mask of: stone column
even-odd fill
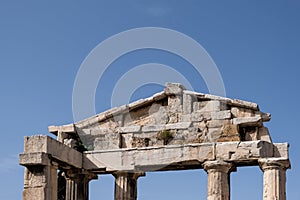
[[[75,180],[68,177],[66,177],[66,198],[64,199],[69,200],[78,200],[77,197],[77,182]]]
[[[143,176],[145,176],[145,173],[139,173],[121,172],[117,172],[113,174],[115,178],[115,186],[114,199],[117,200],[136,200],[137,198],[137,181],[138,177]]]
[[[88,200],[89,194],[89,181],[93,179],[97,179],[97,175],[96,174],[88,173],[83,173],[78,170],[70,170],[65,174],[66,180],[66,200]]]
[[[25,165],[24,181],[23,200],[57,200],[57,171],[58,167],[55,163],[51,163],[46,154],[39,154],[41,156],[39,160],[44,160],[38,165]],[[21,161],[25,157],[30,157],[35,160],[39,157],[38,154],[22,154],[21,157]]]
[[[206,161],[203,165],[203,167],[206,171],[208,175],[208,187],[207,200],[229,200],[230,198],[230,179],[229,174],[232,169],[233,169],[233,164],[229,163],[217,160],[219,161]]]
[[[259,160],[259,164],[264,174],[263,176],[264,182],[263,196],[263,200],[286,200],[286,170],[290,168],[290,163],[288,159],[280,158],[265,158]]]

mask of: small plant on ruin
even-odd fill
[[[80,141],[77,141],[76,144],[75,149],[80,152],[83,153],[81,152],[87,151],[88,151],[88,150],[84,144]]]
[[[161,130],[163,131],[159,131],[157,134],[157,139],[159,140],[163,140],[163,144],[166,145],[173,139],[173,135],[170,130]]]

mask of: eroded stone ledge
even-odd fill
[[[29,159],[27,162],[29,163],[32,162],[36,162],[34,160],[39,158],[35,157],[40,154],[42,157],[44,152],[45,153],[51,155],[51,157],[60,161],[68,164],[77,168],[82,168],[82,153],[79,152],[48,136],[42,135],[37,135],[35,136],[25,137],[24,142],[24,153],[20,158],[24,161],[25,158],[31,158],[31,162]]]

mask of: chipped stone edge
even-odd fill
[[[244,108],[248,108],[252,109],[256,111],[260,111],[259,110],[258,104],[252,102],[241,100],[236,99],[232,99],[224,97],[217,96],[215,95],[207,94],[196,92],[185,90],[184,89],[183,93],[186,94],[190,95],[195,96],[200,99],[207,100],[216,100],[223,101],[230,105]]]

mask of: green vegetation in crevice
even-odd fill
[[[174,138],[173,133],[169,130],[161,130],[163,131],[159,131],[157,134],[157,139],[159,140],[163,140],[163,144],[166,145]]]
[[[88,149],[81,141],[77,141],[76,144],[75,148],[73,148],[82,153],[85,151],[88,151]]]

